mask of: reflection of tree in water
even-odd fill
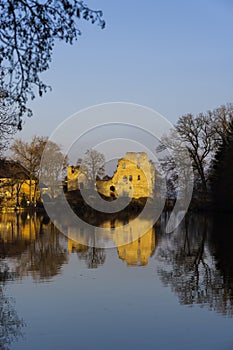
[[[69,238],[68,245],[70,241],[70,251],[75,252],[76,252],[79,259],[85,261],[88,268],[90,269],[94,268],[98,268],[99,266],[104,264],[106,257],[105,253],[105,249],[95,247],[95,231],[94,227],[93,227],[88,230],[89,237],[93,240],[89,242],[90,246],[84,245],[79,243],[78,240],[72,241],[74,240],[70,239]],[[80,227],[80,232],[82,231],[80,238],[85,231],[84,227]]]
[[[44,226],[40,225],[40,233],[37,232],[37,238],[31,242],[27,249],[17,260],[16,266],[15,270],[21,277],[30,273],[35,280],[39,280],[48,279],[59,274],[61,268],[63,264],[67,262],[67,254],[66,249],[62,245],[60,241],[61,236],[59,232],[52,224]]]
[[[187,217],[182,226],[175,231],[172,235],[162,237],[160,246],[157,251],[159,262],[158,272],[164,285],[171,286],[172,290],[177,294],[181,304],[189,305],[196,304],[207,305],[210,309],[233,317],[233,300],[232,295],[233,291],[232,276],[229,280],[229,274],[226,282],[226,277],[223,273],[223,269],[218,268],[220,263],[222,267],[225,263],[224,250],[219,251],[220,247],[213,234],[216,228],[211,226],[211,220],[205,216],[195,214],[195,216]],[[211,245],[214,249],[212,257],[209,248]],[[231,262],[231,269],[233,269],[232,260]],[[218,257],[215,255],[218,251]],[[232,246],[228,250],[232,250]]]
[[[78,256],[81,260],[85,260],[86,263],[88,268],[96,268],[100,265],[103,265],[105,261],[106,257],[105,254],[105,250],[102,248],[91,247],[87,247],[87,250],[83,251],[77,252]]]
[[[17,341],[18,338],[22,336],[22,327],[25,326],[23,320],[19,318],[17,313],[14,307],[13,300],[4,294],[4,286],[6,281],[10,279],[11,281],[14,277],[14,274],[10,273],[8,266],[1,261],[0,264],[0,350],[8,350],[11,343]]]
[[[220,292],[222,296],[222,307],[225,311],[225,314],[229,314],[233,317],[233,220],[232,213],[226,213],[224,214],[219,214],[214,216],[213,221],[213,228],[211,236],[210,247],[211,251],[215,258],[216,264],[216,269],[218,270],[221,277],[221,288]]]

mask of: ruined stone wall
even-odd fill
[[[110,180],[99,180],[96,182],[96,186],[99,192],[107,197],[113,197],[124,196],[132,198],[151,197],[153,196],[153,192],[155,177],[155,170],[152,164],[148,159],[148,155],[143,152],[138,153],[132,152],[127,152],[125,158],[119,159],[116,171]],[[67,190],[70,191],[77,190],[82,184],[86,189],[87,181],[85,174],[79,174],[79,167],[75,166],[68,166],[67,175]]]
[[[80,174],[79,171],[79,167],[77,166],[68,166],[67,171],[67,190],[70,191],[76,190],[80,188],[81,185],[85,186],[87,182],[86,176],[84,174]]]
[[[113,176],[111,180],[105,181],[97,181],[97,188],[99,192],[106,196],[118,197],[119,196],[127,196],[131,198],[152,197],[153,195],[154,182],[155,172],[154,168],[152,164],[148,159],[148,155],[143,152],[138,153],[132,152],[126,153],[126,157],[119,160],[118,163],[117,169]]]

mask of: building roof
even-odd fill
[[[0,159],[0,178],[12,178],[16,179],[23,180],[29,179],[29,174],[28,170],[23,167],[19,162],[16,162],[12,160]]]

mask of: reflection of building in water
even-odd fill
[[[30,242],[36,240],[36,231],[39,224],[31,217],[25,213],[22,213],[22,215],[13,213],[9,213],[7,214],[2,214],[0,217],[0,252],[1,256],[13,256],[22,253],[26,248]]]
[[[156,244],[155,231],[153,225],[153,220],[150,218],[131,218],[126,214],[121,220],[114,218],[102,222],[99,227],[106,231],[99,232],[97,227],[92,227],[89,225],[80,225],[73,223],[73,225],[70,224],[69,220],[64,220],[62,228],[60,227],[61,231],[65,233],[67,237],[67,252],[87,252],[90,247],[96,247],[97,250],[106,247],[117,247],[119,258],[125,261],[129,266],[143,266],[148,264],[148,259],[155,253]]]
[[[96,181],[96,185],[99,192],[107,197],[127,196],[132,198],[149,197],[153,197],[153,192],[155,176],[155,170],[152,162],[148,160],[148,155],[143,152],[136,153],[134,152],[127,152],[125,157],[118,160],[117,168],[112,178],[107,180],[100,180]],[[85,175],[79,173],[79,166],[69,166],[67,172],[67,187],[68,191],[76,190],[87,185],[87,179]]]
[[[68,217],[64,219],[62,228],[55,219],[54,224],[58,226],[59,225],[61,232],[65,233],[66,241],[66,249],[68,253],[86,251],[88,248],[88,243],[90,246],[92,242],[93,241],[88,239],[89,235],[92,239],[93,229],[91,229],[91,232],[88,231],[86,226],[78,225],[77,223],[72,225],[70,224],[69,219]]]
[[[10,265],[13,271],[20,277],[30,274],[35,280],[48,279],[58,274],[62,266],[67,260],[67,240],[54,226],[47,217],[25,214],[27,213],[8,213],[0,216],[0,257],[9,259]]]
[[[76,241],[69,238],[67,238],[67,249],[68,253],[77,252],[83,252],[88,250],[88,246],[82,244]]]
[[[141,237],[129,244],[121,246],[118,247],[118,252],[119,258],[125,261],[128,266],[144,266],[148,264],[148,259],[154,254],[156,245],[155,237],[155,233],[153,228],[152,228]]]
[[[152,220],[143,220],[141,219],[136,221],[136,226],[134,220],[130,221],[127,220],[123,221],[116,220],[106,221],[103,226],[103,227],[107,228],[108,227],[112,229],[121,228],[119,233],[116,235],[113,233],[112,237],[117,247],[118,251],[119,258],[125,261],[128,266],[144,266],[148,264],[148,259],[154,254],[156,246],[155,232]],[[125,242],[131,242],[126,244]],[[109,237],[112,235],[110,233]]]
[[[7,242],[8,241],[12,241],[17,239],[34,240],[36,236],[36,227],[35,222],[32,217],[31,217],[26,213],[21,214],[23,215],[12,213],[3,214],[0,217],[0,233],[1,241]]]

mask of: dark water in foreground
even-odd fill
[[[90,248],[69,240],[56,229],[46,218],[24,214],[5,214],[0,217],[0,252],[1,256],[0,291],[0,349],[39,349],[83,349],[169,349],[220,349],[227,350],[233,349],[233,220],[230,215],[193,215],[184,221],[176,231],[170,234],[165,233],[166,214],[161,219],[161,223],[147,232],[143,237],[128,245],[112,249]]]

